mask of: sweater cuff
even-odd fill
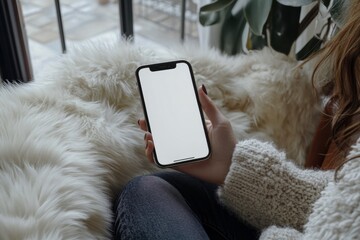
[[[286,155],[282,152],[278,151],[272,144],[251,139],[240,142],[236,145],[229,172],[225,178],[224,185],[219,188],[218,193],[222,202],[233,210],[240,217],[254,226],[262,229],[274,224],[281,226],[291,226],[296,229],[301,230],[311,210],[311,206],[319,196],[321,191],[327,183],[328,178],[324,178],[324,173],[300,169],[292,163],[286,160]]]
[[[286,158],[284,153],[277,150],[270,143],[252,139],[241,141],[236,145],[233,155],[232,162],[229,171],[225,179],[224,184],[219,190],[220,195],[228,198],[228,201],[232,201],[235,205],[239,197],[246,197],[250,199],[253,198],[258,197],[261,192],[254,191],[254,187],[263,185],[264,182],[273,182],[274,179],[271,179],[272,172],[267,170],[280,169],[280,162],[285,161]],[[242,191],[246,191],[245,195]],[[248,189],[252,191],[247,191]]]
[[[291,239],[292,240],[298,240],[302,239],[303,235],[302,233],[294,229],[290,228],[280,228],[275,226],[271,226],[262,232],[261,237],[260,236],[259,240],[287,240]]]

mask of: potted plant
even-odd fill
[[[252,0],[217,0],[200,7],[199,14],[199,21],[202,26],[214,26],[218,29],[211,37],[215,38],[215,42],[218,48],[225,53],[232,55],[240,53],[248,52],[249,50],[260,49],[266,46],[270,47],[277,51],[288,55],[293,54],[296,59],[303,60],[312,53],[318,50],[325,41],[334,34],[341,25],[341,18],[346,1],[336,0]],[[316,25],[315,27],[310,24]]]

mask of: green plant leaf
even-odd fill
[[[253,0],[245,7],[244,12],[244,14],[246,19],[249,24],[251,31],[256,35],[261,36],[263,31],[263,28],[265,23],[268,18],[271,9],[272,3],[272,1],[268,0]]]
[[[242,10],[237,15],[228,14],[224,22],[221,34],[220,43],[220,49],[221,51],[230,55],[235,55],[239,53],[244,52],[243,47],[242,37],[246,26],[246,20]]]
[[[330,8],[329,12],[330,12],[331,17],[337,26],[340,27],[342,26],[344,20],[344,16],[343,15],[345,11],[344,10],[344,2],[341,0],[334,0],[331,7]]]
[[[282,4],[287,6],[298,7],[304,6],[316,1],[318,0],[278,0],[276,1]]]
[[[206,5],[202,6],[199,11],[199,19],[200,23],[204,26],[209,26],[217,23],[220,22],[221,18],[221,12],[222,12],[234,2],[236,0],[218,0],[216,1]]]

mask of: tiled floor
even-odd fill
[[[120,35],[120,30],[119,9],[117,0],[110,0],[105,4],[100,4],[98,0],[60,0],[63,23],[68,51],[72,51],[70,47],[87,40],[97,40],[106,41],[118,39]],[[181,42],[180,35],[180,23],[181,1],[177,0],[133,0],[134,26],[134,38],[136,43],[149,45],[157,47],[170,46],[171,44]],[[31,59],[35,76],[43,69],[45,64],[56,58],[62,52],[56,15],[55,0],[20,0],[23,12],[26,31],[28,36]],[[185,41],[194,44],[198,44],[196,6],[189,0],[187,2],[185,37]]]

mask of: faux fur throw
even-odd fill
[[[206,51],[185,47],[161,52],[123,42],[114,44],[90,43],[72,50],[51,66],[44,66],[44,74],[32,83],[15,86],[4,86],[0,90],[0,239],[110,239],[111,205],[114,194],[118,193],[127,181],[136,175],[158,170],[146,161],[144,154],[143,132],[138,129],[137,120],[143,116],[134,73],[137,67],[143,64],[179,59],[185,59],[192,63],[197,83],[206,85],[210,96],[231,121],[238,138],[257,138],[271,140],[299,165],[303,164],[306,150],[309,145],[318,116],[317,99],[314,95],[309,77],[289,58],[266,49],[246,56],[226,57],[215,51]]]

